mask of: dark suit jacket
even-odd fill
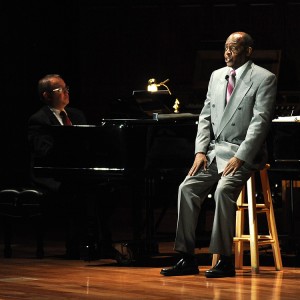
[[[33,173],[33,167],[38,160],[47,158],[51,155],[51,151],[53,146],[53,139],[49,132],[49,126],[56,125],[61,125],[49,107],[45,105],[39,110],[30,117],[28,121],[28,140],[30,149],[31,157],[31,170],[30,175],[33,185],[45,191],[56,192],[58,191],[62,183],[52,178],[38,177]],[[65,109],[73,125],[86,125],[87,123],[86,118],[82,111],[75,108],[67,107]]]

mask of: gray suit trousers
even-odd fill
[[[217,183],[216,189],[214,193],[215,207],[215,212],[209,251],[213,253],[230,256],[232,252],[233,239],[235,230],[236,202],[239,195],[244,185],[251,175],[254,170],[249,168],[245,164],[233,175],[222,176],[222,173],[218,173],[215,159],[206,170],[200,169],[195,176],[187,176],[179,187],[178,196],[178,214],[176,234],[174,250],[180,252],[194,254],[195,248],[195,233],[202,204],[213,187]]]

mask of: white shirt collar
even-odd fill
[[[248,61],[241,66],[235,70],[236,74],[236,81],[240,78],[242,74],[247,67],[250,62],[251,61]],[[229,68],[229,70],[228,75],[232,69],[233,68]]]
[[[63,125],[63,122],[61,117],[60,114],[61,111],[52,107],[49,106],[49,108],[53,113],[61,124]]]

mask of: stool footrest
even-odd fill
[[[256,204],[256,209],[259,210],[257,209],[265,210],[269,210],[269,207],[264,204]],[[249,205],[246,203],[244,204],[238,205],[238,209],[248,209]]]
[[[275,240],[267,236],[258,236],[258,245],[267,244],[271,244],[275,243]],[[244,236],[240,237],[236,237],[234,238],[234,242],[250,242],[250,236]]]
[[[250,235],[244,234],[239,237],[234,237],[234,242],[239,241],[250,241],[251,238]],[[257,235],[257,239],[260,240],[260,239],[263,240],[273,240],[273,238],[269,235]]]

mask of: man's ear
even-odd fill
[[[45,91],[42,93],[43,97],[43,101],[47,104],[48,104],[50,100],[49,99],[49,93]]]
[[[246,56],[249,57],[251,56],[253,52],[253,48],[251,47],[247,47],[246,52]]]

